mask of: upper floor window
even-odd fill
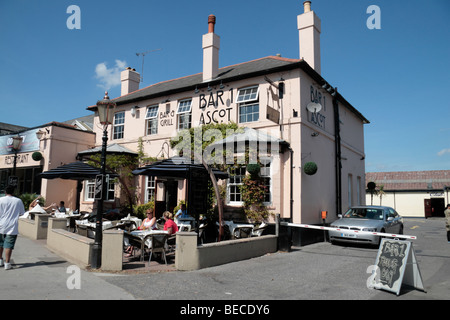
[[[257,86],[251,87],[243,88],[239,90],[236,102],[238,103],[239,107],[239,123],[254,122],[259,120],[259,87]]]
[[[157,119],[158,109],[158,105],[154,106],[152,106],[148,107],[146,115],[146,134],[149,135],[157,134],[158,132],[158,124]]]
[[[123,111],[115,113],[114,117],[113,126],[113,135],[112,139],[122,139],[124,136],[124,129],[125,117],[125,113],[126,112]]]
[[[177,112],[177,126],[178,130],[187,129],[191,128],[191,110],[192,100],[190,99],[185,99],[187,100],[183,100],[179,101]]]

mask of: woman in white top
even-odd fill
[[[146,210],[147,218],[143,220],[142,224],[136,229],[141,230],[152,230],[157,228],[156,219],[153,213],[153,209],[148,209]],[[127,253],[125,257],[131,257],[134,249],[134,247],[130,245],[129,244],[125,251]]]
[[[146,211],[147,217],[148,218],[144,219],[142,224],[138,228],[138,230],[151,230],[156,229],[157,225],[156,224],[156,218],[155,218],[153,213],[153,209],[147,209]]]

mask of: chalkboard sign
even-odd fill
[[[402,283],[424,291],[423,283],[413,247],[409,241],[382,239],[376,259],[375,268],[372,280],[372,286],[377,289],[381,289],[393,292],[399,295]]]

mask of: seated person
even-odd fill
[[[64,201],[60,201],[59,207],[56,209],[61,213],[66,213],[67,210],[66,210]]]
[[[143,220],[142,224],[136,229],[141,230],[152,230],[157,229],[156,218],[155,218],[153,213],[153,209],[148,209],[146,210],[147,218]],[[128,254],[124,255],[127,257],[131,257],[133,255],[133,251],[135,248],[126,241],[125,242],[125,237],[124,240],[126,247],[127,247],[125,251]]]
[[[186,218],[191,217],[187,214],[186,205],[182,203],[180,208],[175,215],[175,219],[184,218]]]
[[[148,209],[146,210],[147,218],[143,220],[142,224],[138,228],[138,230],[152,230],[157,229],[156,220],[156,219],[154,216],[153,209]]]
[[[166,211],[163,213],[163,217],[165,221],[164,228],[164,230],[169,231],[169,235],[176,234],[174,233],[178,232],[178,227],[174,221],[172,220],[173,216],[172,212]]]
[[[40,195],[30,203],[29,207],[29,211],[30,211],[39,203],[39,199],[40,199],[43,197]],[[42,207],[46,212],[51,211],[52,208],[56,207],[56,203],[52,203],[51,205],[46,207]]]

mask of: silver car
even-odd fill
[[[339,230],[329,230],[329,234],[330,242],[333,243],[338,241],[343,242],[355,242],[379,245],[381,236],[366,234],[360,234],[353,232],[349,232],[346,230],[351,230],[386,233],[397,234],[403,234],[403,219],[393,208],[385,206],[356,206],[350,208],[346,213],[337,220],[333,222],[330,226],[335,228],[339,228]]]

